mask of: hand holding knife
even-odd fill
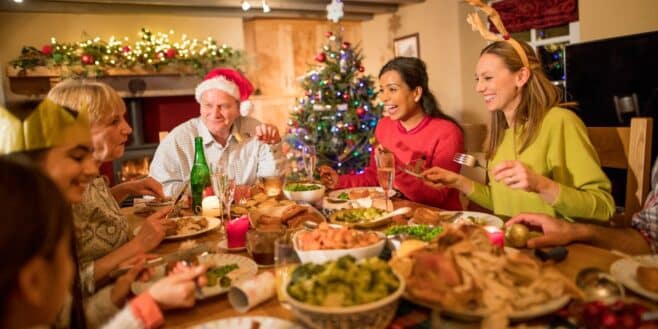
[[[144,269],[152,268],[152,267],[169,264],[174,262],[192,259],[198,255],[199,255],[210,250],[210,247],[204,243],[188,249],[178,251],[147,260],[144,265]],[[128,272],[133,266],[124,266],[116,269],[109,273],[109,278],[116,278]]]

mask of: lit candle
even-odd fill
[[[233,220],[227,220],[225,226],[226,224],[226,233],[228,244],[228,248],[239,248],[245,246],[245,237],[247,232],[249,228],[249,218],[245,215],[241,217]]]
[[[217,196],[209,196],[202,199],[202,216],[213,217],[219,217],[220,215],[220,204],[219,200]]]
[[[504,232],[498,228],[493,226],[485,226],[484,229],[488,232],[488,236],[492,245],[500,247],[504,247]]]

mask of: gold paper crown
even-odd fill
[[[520,43],[510,36],[503,23],[500,16],[496,10],[490,6],[483,3],[479,0],[463,0],[477,9],[485,13],[489,18],[501,35],[497,35],[489,30],[482,21],[476,12],[469,14],[466,21],[471,25],[473,31],[478,31],[484,39],[492,42],[499,41],[507,41],[516,51],[525,67],[530,68],[528,57]]]
[[[74,128],[78,132],[89,135],[90,131],[89,120],[86,109],[78,112],[59,105],[49,100],[43,100],[36,108],[25,111],[16,110],[10,111],[0,107],[0,154],[7,154],[53,147],[66,142],[67,132]]]

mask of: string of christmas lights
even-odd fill
[[[233,49],[225,44],[220,45],[211,37],[201,40],[189,38],[184,33],[179,41],[173,43],[170,37],[175,33],[172,29],[168,33],[154,32],[142,27],[137,41],[131,44],[128,37],[119,39],[112,36],[107,42],[98,37],[75,43],[63,43],[52,37],[50,43],[43,46],[40,50],[30,46],[23,47],[19,57],[10,62],[13,67],[23,69],[29,69],[37,66],[79,68],[76,72],[81,75],[102,75],[110,68],[130,69],[138,66],[148,71],[156,71],[165,66],[188,66],[201,75],[213,68],[219,66],[227,66],[238,68],[243,64],[244,58],[242,52]]]

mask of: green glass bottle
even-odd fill
[[[203,193],[206,188],[211,185],[210,175],[210,171],[205,158],[203,147],[203,141],[201,137],[195,137],[195,160],[190,173],[190,180],[192,195],[192,208],[195,214],[200,214],[202,211],[202,205]]]

